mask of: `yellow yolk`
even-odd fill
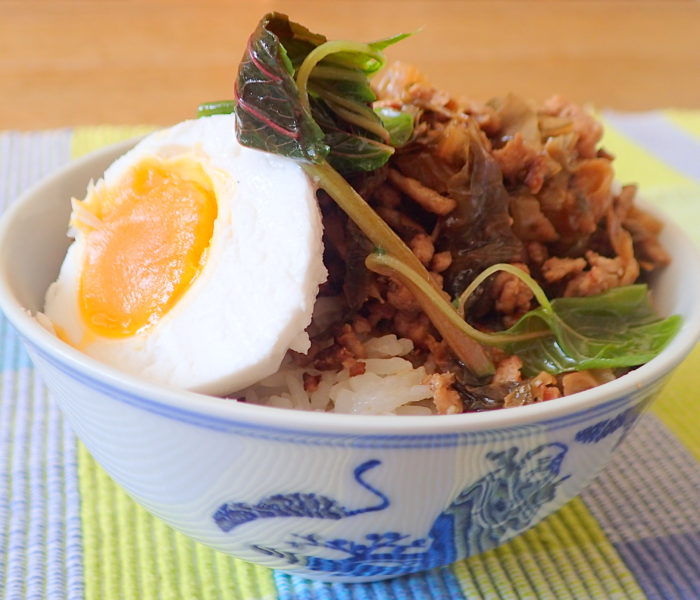
[[[195,279],[203,265],[212,235],[217,212],[217,202],[212,182],[198,163],[189,157],[172,160],[145,159],[140,163],[115,187],[98,189],[79,205],[73,224],[84,233],[86,251],[79,286],[78,298],[81,315],[89,330],[102,336],[118,338],[130,336],[157,321],[174,306]],[[80,217],[84,210],[90,213],[88,220]]]

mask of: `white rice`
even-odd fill
[[[432,393],[428,385],[422,384],[427,374],[424,367],[414,368],[408,360],[401,358],[413,350],[413,342],[408,339],[400,339],[393,334],[367,340],[364,344],[368,357],[362,360],[366,366],[365,373],[351,377],[347,369],[336,372],[321,371],[308,367],[300,367],[286,360],[278,372],[237,394],[245,397],[246,402],[293,409],[371,415],[383,414],[426,415],[434,412],[429,406]],[[320,376],[320,381],[316,390],[310,393],[304,389],[303,373]]]

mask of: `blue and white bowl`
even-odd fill
[[[141,505],[188,536],[219,550],[253,562],[308,577],[336,581],[369,581],[427,569],[485,551],[524,531],[577,495],[599,472],[658,391],[673,368],[688,354],[700,336],[700,277],[699,253],[678,227],[668,222],[662,237],[674,260],[653,283],[655,301],[662,314],[680,313],[685,321],[679,334],[660,356],[626,376],[592,390],[539,404],[484,413],[437,417],[360,416],[301,412],[252,405],[151,385],[94,361],[49,334],[31,315],[42,308],[45,289],[55,279],[69,241],[65,234],[72,196],[81,197],[89,180],[96,177],[132,144],[113,146],[70,165],[25,194],[5,215],[0,232],[0,306],[20,333],[35,364],[75,432],[106,471]]]

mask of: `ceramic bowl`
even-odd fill
[[[662,314],[680,313],[685,320],[681,331],[661,355],[631,373],[598,388],[548,402],[491,412],[440,417],[359,416],[301,412],[251,405],[152,385],[92,360],[49,334],[30,315],[41,309],[46,288],[55,279],[69,242],[66,231],[71,196],[82,197],[87,184],[133,143],[114,146],[73,163],[28,192],[7,211],[0,230],[0,307],[18,330],[35,365],[73,429],[101,466],[141,505],[183,533],[211,547],[249,561],[312,578],[340,581],[364,581],[386,578],[442,565],[496,546],[532,526],[579,493],[604,466],[671,372],[700,338],[700,278],[687,276],[700,271],[699,253],[679,228],[668,222],[662,237],[674,260],[653,282],[655,303]]]

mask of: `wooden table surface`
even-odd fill
[[[231,97],[234,74],[246,39],[263,13],[276,9],[330,38],[370,40],[403,31],[422,30],[389,51],[390,58],[416,63],[440,87],[481,100],[510,91],[541,100],[554,92],[603,108],[634,110],[662,107],[700,108],[700,3],[689,0],[608,2],[588,1],[334,0],[231,0],[225,1],[201,0],[0,0],[0,129],[31,129],[102,123],[171,123],[190,117],[200,101]]]

